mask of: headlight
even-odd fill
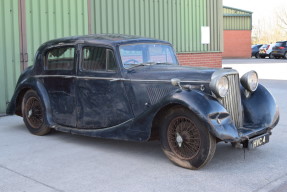
[[[210,87],[212,92],[218,97],[225,97],[227,95],[229,88],[229,83],[227,77],[223,76],[221,77],[220,77],[213,79],[210,83]]]
[[[243,87],[248,90],[248,91],[253,92],[257,89],[258,85],[258,76],[256,72],[255,71],[251,71],[249,72],[248,72],[241,77],[240,81]]]

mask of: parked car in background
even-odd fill
[[[253,57],[253,56],[257,58],[259,58],[259,49],[261,48],[262,44],[255,44],[257,45],[252,45],[251,48],[252,48],[252,52],[251,57]]]
[[[217,142],[228,142],[235,146],[253,149],[269,142],[271,132],[279,120],[279,111],[275,100],[270,92],[258,82],[258,74],[254,71],[248,72],[240,78],[236,70],[229,68],[218,69],[208,68],[197,68],[179,65],[171,43],[165,41],[134,36],[104,34],[84,36],[68,37],[49,41],[40,46],[35,56],[34,65],[27,68],[20,76],[13,96],[7,108],[7,114],[12,115],[16,114],[23,117],[25,125],[31,133],[37,135],[46,135],[53,129],[64,132],[95,137],[126,140],[141,142],[159,138],[164,153],[171,161],[180,166],[191,169],[198,169],[211,160],[215,152]]]
[[[272,53],[272,49],[275,45],[275,43],[273,44],[265,44],[260,47],[259,52],[259,57],[262,58],[269,57],[271,59],[275,58],[274,57]]]
[[[280,41],[276,42],[276,43],[272,50],[272,53],[276,59],[280,58],[284,57],[283,58],[287,59],[287,41]]]

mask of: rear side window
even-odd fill
[[[74,67],[75,49],[74,47],[57,47],[59,48],[54,48],[47,51],[45,58],[45,70],[72,70]]]
[[[83,51],[82,56],[83,54],[81,69],[84,71],[115,71],[116,69],[116,65],[114,55],[112,50],[106,48],[100,47],[83,47]]]

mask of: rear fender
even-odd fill
[[[41,81],[37,79],[33,78],[30,78],[19,84],[15,90],[14,94],[6,110],[6,113],[9,115],[14,115],[16,112],[16,110],[19,106],[21,109],[21,102],[17,102],[23,93],[23,91],[25,92],[31,89],[37,92],[38,95],[40,99],[44,106],[43,105],[45,112],[45,123],[48,125],[52,125],[54,124],[52,119],[51,112],[50,101],[48,95],[48,94]]]

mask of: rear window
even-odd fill
[[[68,47],[62,47],[50,49],[46,54],[45,70],[72,70],[74,66],[74,59],[75,53],[75,49],[76,48],[67,46]]]
[[[263,45],[259,44],[257,45],[252,45],[252,48],[259,48]]]
[[[287,46],[287,42],[277,42],[275,46],[282,47],[284,46],[285,48]]]
[[[266,44],[261,47],[262,48],[267,48],[269,46]]]

